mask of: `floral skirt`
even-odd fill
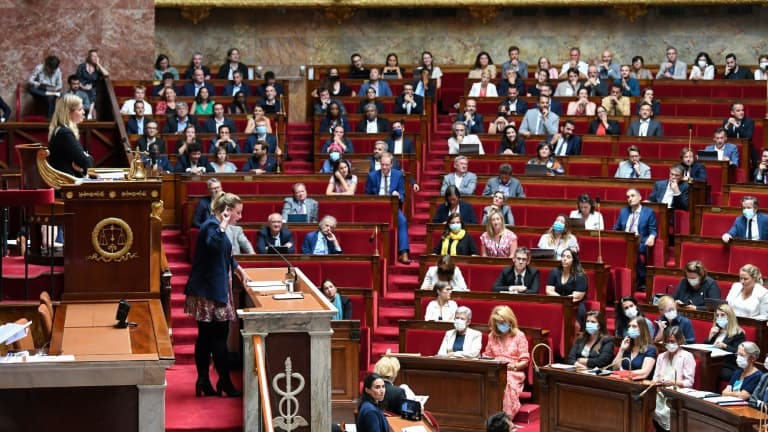
[[[225,304],[217,303],[210,299],[195,295],[187,295],[185,301],[185,306],[184,310],[187,315],[192,317],[197,321],[207,322],[222,321],[232,321],[237,318],[233,304],[232,286],[230,278],[227,291],[227,301]]]

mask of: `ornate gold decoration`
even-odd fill
[[[148,196],[146,195],[148,195],[146,190],[141,190],[137,191],[121,191],[120,196],[121,194],[121,198],[143,198]]]
[[[629,22],[633,22],[639,17],[643,16],[647,14],[647,6],[643,5],[635,4],[630,5],[624,5],[614,6],[614,8],[618,14],[626,18]]]
[[[72,191],[67,191],[65,195],[65,198],[67,199],[71,199],[75,196],[74,195]]]
[[[482,6],[471,6],[467,9],[470,15],[474,20],[479,20],[482,24],[486,24],[491,21],[495,19],[501,11],[501,6],[496,6],[484,5]]]
[[[130,249],[133,243],[133,233],[131,227],[123,219],[111,217],[100,220],[95,226],[91,235],[91,241],[93,248],[97,252],[85,258],[90,261],[103,262],[122,262],[139,257],[137,252],[131,253]]]
[[[352,7],[343,6],[336,6],[328,7],[324,8],[323,13],[326,18],[334,20],[337,24],[341,24],[349,19],[354,15],[355,11]]]
[[[198,6],[194,7],[186,6],[182,6],[181,9],[181,14],[182,18],[190,21],[194,24],[198,24],[198,23],[206,18],[210,15],[211,7],[209,6]]]
[[[59,189],[63,186],[69,185],[73,185],[77,183],[77,178],[73,176],[55,169],[49,163],[47,158],[51,154],[47,148],[41,148],[37,153],[37,167],[40,175],[44,182],[54,189]]]
[[[102,189],[101,191],[79,191],[77,192],[78,198],[103,198],[105,197],[105,193]]]
[[[161,217],[164,210],[164,202],[161,200],[156,201],[152,202],[151,206],[152,210],[150,216],[153,219],[160,221],[162,221]]]
[[[113,190],[109,191],[109,195],[108,193],[110,199],[114,199],[117,195],[117,193]]]
[[[152,190],[150,194],[150,195],[152,198],[156,198],[160,195],[159,194],[157,190]]]

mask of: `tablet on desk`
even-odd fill
[[[715,150],[699,150],[697,153],[698,160],[703,161],[715,161],[719,160],[718,157],[718,152]]]
[[[287,222],[290,223],[306,223],[308,222],[308,218],[307,214],[289,214],[287,218]]]
[[[289,253],[289,248],[286,246],[271,246],[267,248],[267,253],[270,254],[275,254],[278,252],[281,254],[285,254]]]
[[[532,258],[537,259],[555,259],[555,250],[553,249],[535,248],[531,248],[530,250]]]
[[[459,145],[459,154],[462,155],[478,155],[479,153],[479,144],[475,143],[471,143],[463,144],[463,143]]]
[[[548,174],[548,169],[546,165],[530,164],[525,164],[525,175],[536,176],[544,176]]]

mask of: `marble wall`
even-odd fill
[[[320,10],[250,10],[214,9],[208,17],[196,24],[183,20],[178,9],[157,9],[156,14],[156,52],[170,55],[174,63],[186,63],[194,51],[201,51],[210,64],[222,63],[228,47],[238,47],[245,62],[275,69],[279,76],[296,76],[300,64],[347,63],[351,52],[361,52],[367,64],[381,64],[389,51],[397,53],[402,63],[415,63],[423,49],[432,50],[437,64],[472,63],[478,51],[488,50],[496,63],[505,62],[507,46],[515,44],[521,47],[523,60],[535,63],[539,55],[545,55],[558,65],[566,61],[569,46],[579,45],[585,57],[595,57],[606,48],[612,49],[620,62],[628,61],[635,54],[642,54],[648,63],[660,63],[668,43],[676,46],[683,60],[690,63],[699,51],[707,51],[719,65],[724,63],[724,54],[734,52],[747,63],[756,64],[758,53],[768,52],[768,41],[762,32],[768,15],[768,9],[758,7],[734,10],[723,7],[688,7],[673,10],[652,8],[632,22],[609,7],[603,11],[592,9],[555,10],[551,9],[504,10],[484,24],[463,9],[446,11],[421,10],[371,11],[359,10],[340,22]],[[304,110],[304,83],[298,79],[292,86],[291,120],[300,119]]]
[[[67,76],[75,72],[77,65],[83,62],[88,50],[92,48],[99,48],[101,61],[115,79],[131,79],[138,76],[150,76],[155,58],[154,50],[155,30],[155,12],[153,0],[69,0],[65,1],[21,0],[0,0],[0,26],[3,30],[3,48],[0,52],[0,62],[3,66],[0,75],[0,95],[15,111],[14,102],[16,84],[26,82],[33,68],[49,55],[57,55],[61,60],[61,67],[65,88]],[[24,103],[32,99],[25,92]]]

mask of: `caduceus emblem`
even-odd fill
[[[287,357],[285,361],[285,372],[277,374],[273,377],[272,383],[272,387],[275,392],[282,396],[278,404],[278,408],[280,416],[273,419],[274,426],[288,432],[303,426],[308,426],[308,422],[301,416],[297,415],[299,410],[299,403],[295,396],[303,390],[305,384],[305,380],[301,374],[292,372],[292,365],[291,358]],[[284,390],[280,388],[278,382],[284,378],[285,383]],[[294,384],[293,380],[296,380],[297,384],[294,389]]]

